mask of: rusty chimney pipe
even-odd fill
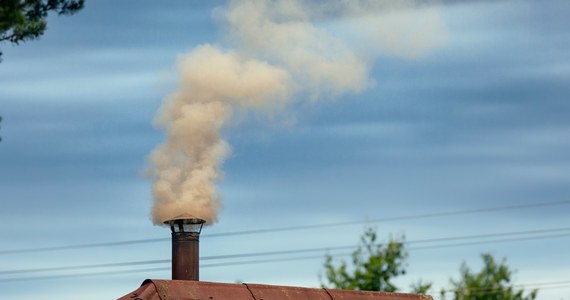
[[[163,223],[170,226],[172,233],[172,280],[184,280],[199,281],[199,238],[202,227],[205,222],[204,220],[197,218],[180,218],[166,221]]]

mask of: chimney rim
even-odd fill
[[[205,225],[207,222],[206,220],[195,216],[195,215],[188,213],[182,213],[180,214],[175,216],[171,218],[163,220],[163,224],[167,225],[178,224],[191,224],[196,225],[201,224]]]
[[[178,219],[174,219],[165,221],[164,224],[170,227],[172,234],[186,234],[195,235],[199,236],[203,227],[206,222],[205,220],[198,218],[180,218]]]
[[[179,216],[165,221],[162,223],[166,225],[179,224],[191,224],[196,225],[200,224],[204,224],[207,222],[203,219],[194,217],[191,217]]]

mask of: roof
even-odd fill
[[[255,284],[241,284],[219,283],[199,281],[165,280],[145,280],[140,288],[118,299],[119,300],[226,300],[335,300],[433,300],[431,296],[411,294],[379,292],[338,290],[332,289],[292,287]]]

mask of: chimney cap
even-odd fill
[[[181,232],[194,233],[200,234],[202,228],[206,221],[202,219],[193,217],[185,214],[186,215],[179,215],[173,219],[164,221],[164,225],[169,225],[173,233],[177,232]]]

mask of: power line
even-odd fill
[[[28,269],[10,270],[0,271],[0,275],[12,274],[31,273],[61,271],[77,270],[86,269],[102,268],[117,267],[130,266],[141,265],[156,264],[165,263],[169,263],[172,261],[169,259],[163,259],[161,260],[150,260],[142,261],[126,262],[114,263],[96,264],[82,265],[59,267],[42,268]]]
[[[428,243],[457,240],[476,239],[534,234],[536,236],[531,236],[506,239],[498,239],[458,243],[411,247],[407,250],[422,250],[493,243],[502,243],[507,242],[540,239],[563,237],[570,236],[570,232],[558,234],[536,235],[538,233],[550,233],[555,232],[570,231],[570,227],[556,228],[536,230],[485,234],[462,236],[447,237],[406,241],[403,243],[408,244]],[[171,263],[171,259],[162,259],[160,260],[152,260],[128,262],[84,265],[44,268],[28,269],[10,270],[0,271],[0,275],[30,273],[87,269],[128,266],[141,265]],[[300,249],[260,252],[231,254],[225,255],[205,256],[200,258],[201,261],[266,256],[285,255],[315,252],[321,252],[354,249],[359,246],[350,245],[352,246],[341,246]],[[281,261],[281,259],[269,259],[265,260],[231,262],[227,262],[215,264],[202,265],[202,267],[207,267],[237,265],[252,263],[261,263],[277,261]],[[322,258],[323,254],[316,256],[310,256],[310,258]],[[335,256],[343,256],[349,254],[335,254]],[[296,259],[285,258],[285,260],[294,260]]]
[[[134,240],[111,242],[94,243],[86,244],[82,244],[62,246],[31,248],[11,250],[4,250],[0,251],[0,255],[21,253],[42,252],[53,251],[78,249],[87,248],[120,246],[146,243],[161,242],[171,240],[168,238],[156,238],[152,239],[148,239]]]
[[[284,231],[289,231],[321,228],[374,223],[418,219],[422,219],[440,217],[458,215],[479,213],[486,212],[492,212],[518,209],[542,207],[549,206],[570,204],[570,200],[565,200],[563,201],[557,201],[537,203],[524,204],[504,206],[473,209],[442,212],[391,217],[363,220],[317,224],[292,226],[276,228],[261,229],[229,232],[206,235],[203,237],[215,237],[237,235],[266,233]]]
[[[440,241],[458,240],[467,239],[485,238],[494,237],[501,237],[505,236],[537,234],[544,233],[559,232],[570,231],[570,227],[558,227],[560,228],[539,229],[535,230],[519,231],[515,231],[499,233],[492,233],[473,235],[469,235],[449,237],[437,238],[426,239],[411,241],[405,242],[409,244],[424,243],[428,243]]]
[[[210,238],[230,236],[241,235],[260,234],[265,233],[304,230],[322,228],[373,223],[377,223],[406,220],[431,218],[460,215],[521,209],[570,204],[570,199],[563,201],[556,201],[492,207],[464,210],[441,212],[391,217],[363,220],[305,225],[260,229],[207,234],[202,235],[202,238]],[[170,241],[170,238],[154,238],[150,239],[129,240],[123,241],[82,244],[62,246],[47,247],[18,249],[12,250],[4,250],[0,251],[0,255],[38,252],[55,251],[88,248],[120,246],[147,243]]]
[[[408,241],[404,241],[404,244],[415,244],[439,242],[457,240],[476,239],[511,236],[546,233],[570,231],[570,227],[564,227],[562,228],[556,228],[536,230],[498,233],[481,234],[475,235],[458,236],[426,239]],[[201,259],[206,260],[228,259],[249,257],[278,255],[289,254],[295,254],[311,252],[318,252],[334,250],[344,250],[357,248],[357,246],[353,245],[349,246],[321,247],[317,248],[300,249],[260,252],[235,254],[211,256],[206,256]],[[478,244],[493,243],[538,239],[570,236],[570,232],[552,235],[544,235],[506,239],[497,239],[489,241],[481,241],[465,243],[461,243],[437,245],[414,247],[409,248],[409,250],[419,250],[437,248],[453,247],[458,246]]]
[[[465,243],[445,244],[440,245],[417,247],[411,248],[408,250],[422,250],[439,248],[443,248],[481,244],[494,243],[509,242],[536,239],[540,239],[561,237],[570,236],[570,233],[564,234],[543,236],[507,239],[487,241],[482,241]],[[200,267],[216,267],[252,264],[276,262],[312,259],[323,259],[323,254],[316,255],[288,258],[279,258],[231,262],[227,262],[204,265]],[[311,252],[350,249],[356,248],[359,246],[342,246],[338,247],[290,250],[288,254],[296,254],[306,252]],[[275,252],[260,252],[258,253],[245,254],[240,257],[255,256],[277,255]],[[347,256],[353,254],[351,253],[335,253],[334,257]],[[279,254],[285,254],[284,252]]]
[[[446,244],[429,246],[413,247],[409,248],[409,250],[422,250],[442,248],[465,246],[485,244],[501,243],[517,241],[525,241],[529,240],[540,239],[557,238],[570,236],[570,232],[565,234],[550,235],[530,237],[514,238],[509,239],[491,240],[487,241],[469,242]]]
[[[147,272],[166,271],[171,269],[168,267],[159,267],[157,268],[134,269],[128,270],[113,271],[90,273],[69,274],[50,276],[44,276],[26,277],[14,278],[0,279],[0,283],[23,281],[44,280],[53,279],[74,278],[123,274]],[[253,260],[248,261],[225,263],[201,265],[202,268],[226,266],[250,264],[273,262],[277,262],[298,260],[320,258],[323,256],[304,256],[302,257],[285,258],[275,259]],[[534,283],[514,284],[513,287],[525,290],[526,289],[533,289],[537,288],[542,289],[570,288],[570,281],[554,281],[550,282],[540,282]],[[492,293],[495,289],[478,288],[480,289],[470,289],[470,291],[481,290],[477,293]],[[452,293],[456,290],[444,290],[445,293]],[[344,255],[349,255],[349,253],[345,253]]]
[[[570,280],[566,280],[564,281],[540,282],[535,283],[515,284],[510,285],[510,287],[515,288],[523,289],[523,290],[527,289],[548,288],[559,288],[561,285],[570,287]],[[455,293],[457,292],[463,294],[470,293],[485,294],[489,294],[504,291],[500,288],[490,287],[479,287],[477,288],[469,288],[447,289],[443,289],[443,293]],[[548,287],[542,287],[546,285]]]
[[[147,272],[164,271],[171,269],[168,267],[161,267],[159,268],[154,268],[138,269],[128,270],[110,271],[91,273],[64,274],[62,275],[41,276],[29,277],[20,277],[12,278],[0,279],[0,283],[4,283],[22,281],[32,281],[37,280],[56,279],[73,278],[86,277],[107,275],[115,275],[133,273]]]

